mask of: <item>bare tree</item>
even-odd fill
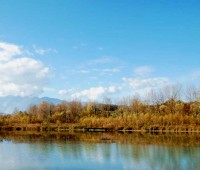
[[[181,99],[181,94],[182,86],[179,84],[175,84],[173,85],[168,85],[164,87],[163,88],[163,93],[166,97],[166,100],[172,100],[176,101]]]
[[[130,112],[131,98],[132,97],[129,96],[122,98],[119,105],[119,111],[122,112]]]
[[[198,89],[197,87],[193,85],[190,85],[186,87],[185,92],[185,97],[187,101],[192,102],[196,102],[194,101],[200,102],[200,86]]]

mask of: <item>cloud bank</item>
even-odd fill
[[[73,98],[86,98],[90,100],[96,100],[103,96],[108,94],[112,94],[116,93],[119,89],[117,87],[113,86],[108,87],[108,88],[100,86],[98,87],[94,87],[84,90],[83,90],[79,92],[77,92],[73,94],[72,95]]]
[[[164,77],[160,77],[146,78],[125,78],[125,76],[122,80],[124,81],[126,85],[130,86],[133,90],[138,90],[148,88],[156,88],[161,87],[169,83],[169,80],[168,79]]]
[[[152,72],[153,72],[153,68],[149,66],[139,66],[141,67],[137,67],[133,70],[135,74],[135,75],[140,76],[145,76]]]
[[[33,59],[28,56],[26,56],[27,54],[23,48],[17,45],[3,42],[0,42],[0,76],[1,74],[0,83],[0,96],[14,95],[15,96],[37,96],[44,91],[43,90],[43,89],[48,82],[49,70],[49,68],[44,66],[43,63],[37,60]]]

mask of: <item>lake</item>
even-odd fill
[[[47,134],[5,133],[0,133],[0,169],[11,170],[58,170],[62,169],[73,170],[151,170],[189,170],[196,170],[200,169],[200,134],[161,134],[123,133],[94,133],[81,133]]]

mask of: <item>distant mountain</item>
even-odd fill
[[[37,105],[41,103],[43,101],[45,101],[49,103],[57,104],[63,101],[55,98],[44,97],[40,98],[36,97],[27,97],[11,96],[7,96],[5,97],[0,97],[0,113],[4,113],[2,114],[8,113],[12,113],[16,110],[20,110],[24,111],[28,109],[31,105],[35,104]]]

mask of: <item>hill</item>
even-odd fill
[[[40,98],[38,97],[27,97],[11,96],[7,96],[3,97],[0,97],[0,113],[4,114],[8,113],[12,113],[17,110],[21,110],[24,111],[30,107],[28,106],[35,104],[39,104],[43,101],[45,101],[49,103],[52,103],[57,104],[61,102],[61,100],[60,99],[45,97]]]

